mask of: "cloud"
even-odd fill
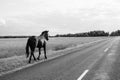
[[[6,20],[4,19],[0,19],[0,25],[5,25],[6,24]]]
[[[10,33],[14,31],[15,33],[24,34],[26,33],[27,35],[28,33],[35,34],[33,33],[38,34],[43,30],[47,29],[50,30],[51,34],[64,33],[72,32],[76,32],[92,30],[96,29],[113,30],[113,27],[118,29],[120,27],[114,27],[114,25],[119,25],[120,17],[120,2],[118,2],[119,0],[77,0],[18,0],[20,1],[12,0],[5,0],[4,3],[1,0],[0,3],[0,17],[2,16],[3,19],[0,19],[0,25],[6,25],[6,26],[11,28],[11,32],[7,31],[8,30],[2,31],[6,33],[8,32]],[[5,15],[5,20],[4,18]]]

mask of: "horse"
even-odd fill
[[[49,39],[48,34],[49,31],[45,30],[47,31],[44,31],[40,34],[42,35],[36,36],[32,36],[28,38],[26,46],[26,58],[30,57],[29,58],[29,64],[31,61],[32,55],[34,59],[36,61],[38,59],[39,61],[41,53],[41,48],[45,49],[44,50],[44,55],[45,59],[47,59],[46,50],[46,44]],[[35,58],[34,54],[35,48],[38,48],[39,52],[39,54],[36,60],[36,58]],[[31,55],[29,52],[29,48],[31,51]]]

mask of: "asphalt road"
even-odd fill
[[[115,44],[113,44],[119,40],[118,38],[110,38],[108,39],[93,43],[80,47],[63,52],[66,54],[59,57],[49,60],[45,61],[30,67],[22,69],[12,73],[3,75],[4,76],[0,76],[0,80],[93,80],[94,74],[96,74],[92,72],[94,72],[102,68],[100,68],[103,63],[104,63],[104,59],[109,52]]]

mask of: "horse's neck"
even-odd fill
[[[39,40],[45,40],[44,36],[37,36],[36,39]]]

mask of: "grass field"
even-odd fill
[[[27,58],[26,60],[24,53],[25,55],[25,48],[27,40],[27,38],[12,38],[10,39],[0,39],[0,73],[3,72],[8,71],[14,69],[18,67],[27,65]],[[51,55],[53,54],[54,56],[53,52],[56,52],[57,54],[57,51],[63,50],[68,48],[77,46],[78,45],[90,42],[95,41],[102,39],[104,39],[107,37],[68,37],[62,38],[64,37],[60,37],[56,38],[50,38],[50,39],[47,44],[47,55]],[[37,52],[37,49],[36,50]]]
[[[8,39],[0,39],[0,58],[5,58],[17,55],[17,56],[25,54],[25,48],[27,40],[27,38],[12,38]],[[63,38],[59,37],[61,38],[50,38],[50,39],[47,44],[47,50],[57,51],[60,50],[66,49],[66,48],[75,46],[85,43],[97,40],[104,38],[106,37],[89,37],[79,38],[75,37],[67,38]],[[37,52],[37,49],[36,50]]]

